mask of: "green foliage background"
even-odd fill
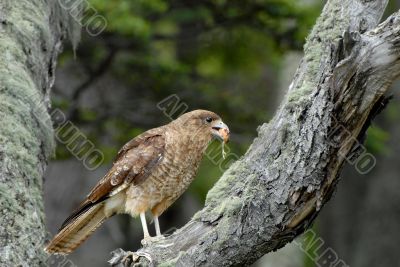
[[[83,66],[86,73],[78,74],[89,80],[108,74],[131,90],[129,96],[132,100],[143,99],[153,104],[154,108],[149,111],[152,122],[148,123],[138,120],[133,123],[131,119],[125,116],[127,107],[135,112],[135,106],[129,104],[129,98],[121,100],[124,104],[124,108],[112,107],[106,110],[101,107],[88,107],[80,103],[80,98],[86,89],[90,90],[91,83],[76,97],[66,97],[55,93],[54,105],[65,110],[72,120],[84,127],[90,140],[99,146],[105,154],[107,162],[111,161],[118,147],[140,132],[168,121],[156,107],[156,103],[172,94],[177,94],[190,109],[203,108],[212,110],[220,114],[229,125],[233,133],[233,140],[229,145],[232,152],[239,156],[244,153],[256,133],[256,127],[269,119],[275,106],[278,82],[276,78],[279,74],[282,58],[288,50],[301,50],[305,38],[320,11],[320,5],[307,5],[291,0],[227,1],[221,0],[209,1],[117,0],[110,1],[90,0],[91,7],[107,20],[107,29],[95,38],[85,33],[76,55],[76,61]],[[207,191],[218,178],[223,170],[206,159],[190,191],[203,200]],[[61,66],[68,64],[74,59],[71,50],[62,55]],[[57,159],[69,157],[69,153],[60,145],[57,151]],[[86,14],[83,25],[90,25],[90,14]],[[59,88],[63,91],[75,88]]]

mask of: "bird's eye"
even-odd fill
[[[208,123],[212,122],[213,119],[211,117],[207,117],[206,120],[207,124]]]

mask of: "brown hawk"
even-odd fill
[[[58,233],[44,249],[50,253],[70,253],[84,241],[108,218],[116,214],[127,213],[134,217],[140,216],[145,239],[150,238],[145,217],[145,212],[150,210],[153,215],[157,236],[161,236],[158,218],[188,187],[194,179],[202,158],[209,143],[215,138],[226,143],[229,137],[229,130],[218,115],[212,112],[204,110],[197,110],[183,114],[177,119],[166,125],[146,131],[125,144],[119,152],[110,170],[97,184],[75,212],[65,220]]]

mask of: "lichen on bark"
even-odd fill
[[[20,0],[5,0],[0,2],[0,52],[2,56],[0,60],[0,195],[0,266],[38,266],[44,263],[46,256],[42,250],[45,234],[42,194],[42,178],[48,159],[53,153],[55,145],[52,123],[48,110],[50,106],[50,89],[54,79],[54,71],[57,56],[61,49],[61,41],[74,32],[74,40],[77,41],[76,28],[67,30],[70,25],[80,26],[72,21],[67,11],[62,9],[59,5],[60,1]]]

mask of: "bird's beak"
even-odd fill
[[[220,120],[216,120],[212,125],[212,133],[213,137],[217,139],[222,142],[226,143],[229,141],[229,137],[230,133],[228,126]]]

